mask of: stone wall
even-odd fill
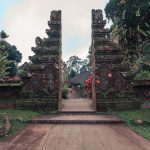
[[[20,81],[8,81],[2,80],[4,81],[0,81],[0,108],[10,109],[11,108],[15,108],[15,104],[16,100],[20,98],[20,92],[22,88],[23,83]]]
[[[136,96],[140,99],[141,99],[142,102],[146,101],[150,101],[150,80],[135,80],[134,82],[133,80],[134,86],[135,91],[136,89]]]

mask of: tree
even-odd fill
[[[80,68],[82,64],[82,62],[81,58],[80,58],[77,56],[71,56],[67,62],[66,62],[69,73],[70,74],[72,70],[74,70],[76,74],[80,73]]]
[[[89,71],[90,70],[89,63],[88,59],[85,59],[81,61],[81,63],[80,74],[82,72]]]
[[[7,59],[11,61],[11,63],[7,66],[10,67],[6,70],[9,72],[9,76],[14,76],[18,74],[18,63],[21,62],[22,56],[22,54],[17,50],[16,46],[12,45],[14,46],[9,47],[7,51],[8,51],[8,55]]]
[[[110,0],[106,6],[105,10],[106,14],[106,17],[110,20],[112,20],[113,24],[111,28],[112,34],[112,36],[118,38],[119,42],[121,46],[124,58],[123,64],[124,63],[125,63],[129,65],[130,69],[127,73],[128,78],[132,78],[141,71],[143,71],[143,66],[146,66],[142,63],[145,53],[145,46],[149,43],[150,39],[150,18],[149,20],[150,12],[150,5],[149,0]],[[144,75],[145,77],[145,73],[144,71]]]
[[[3,30],[0,32],[0,37],[1,39],[5,39],[9,37]]]
[[[22,54],[17,50],[16,46],[12,45],[10,45],[5,39],[9,36],[3,31],[1,32],[0,33],[0,48],[2,51],[6,51],[8,54],[7,59],[11,62],[5,66],[7,66],[7,71],[9,76],[14,76],[18,74],[18,63],[21,62],[22,56]]]
[[[5,76],[7,74],[6,69],[7,71],[7,67],[6,67],[9,63],[8,59],[7,58],[8,55],[7,52],[4,52],[0,51],[0,78]]]
[[[125,61],[130,63],[132,66],[136,61],[140,55],[143,51],[143,47],[139,47],[150,40],[150,18],[149,20],[150,12],[150,5],[149,0],[110,0],[106,6],[105,10],[107,19],[112,20],[113,24],[112,28],[111,28],[113,36],[118,38],[121,45],[124,51],[126,57]]]
[[[83,60],[77,56],[71,56],[67,62],[66,63],[69,76],[69,78],[71,78],[75,76],[75,75],[85,71],[89,71],[90,70],[89,59],[83,59]]]
[[[73,69],[70,71],[69,78],[72,78],[76,75],[76,71],[74,71]]]

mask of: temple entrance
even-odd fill
[[[35,41],[37,45],[31,49],[36,54],[28,58],[32,61],[29,67],[29,72],[31,76],[28,83],[26,81],[25,90],[29,93],[32,103],[27,102],[27,106],[32,104],[32,107],[41,109],[44,111],[64,111],[64,107],[66,111],[80,111],[84,110],[88,111],[92,111],[96,110],[97,112],[102,111],[117,110],[121,110],[130,108],[134,108],[139,106],[139,102],[134,100],[135,94],[131,84],[128,80],[124,78],[123,73],[128,70],[128,66],[121,66],[122,56],[121,51],[112,40],[110,36],[110,30],[105,28],[106,22],[103,18],[102,10],[92,10],[92,38],[91,46],[92,53],[91,55],[92,59],[91,76],[91,88],[87,90],[89,90],[91,94],[91,99],[87,98],[84,99],[77,94],[78,93],[75,88],[71,87],[70,93],[67,95],[70,97],[70,101],[62,100],[62,72],[61,68],[62,62],[62,32],[61,15],[61,11],[51,11],[50,21],[48,23],[49,29],[46,30],[46,33],[49,37],[42,39],[38,36]]]
[[[89,98],[86,94],[85,95],[86,91],[85,87],[80,88],[79,86],[75,86],[71,85],[73,86],[69,86],[67,93],[67,95],[66,99],[62,99],[62,104],[60,109],[59,112],[64,113],[64,112],[71,113],[90,113],[95,112],[93,108],[92,107],[92,102],[91,95]]]

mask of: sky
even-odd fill
[[[0,31],[3,30],[10,36],[7,40],[9,42],[13,45],[16,45],[18,49],[23,55],[22,63],[29,61],[27,57],[34,55],[30,48],[35,46],[35,39],[38,35],[42,38],[47,37],[45,30],[49,28],[47,22],[50,18],[50,12],[53,10],[62,10],[62,56],[63,60],[67,60],[71,56],[76,55],[83,59],[87,56],[90,44],[91,44],[91,9],[100,9],[104,10],[106,5],[109,0],[0,0]],[[110,27],[111,23],[107,23],[106,27]],[[104,16],[105,18],[105,13]]]

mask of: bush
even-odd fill
[[[68,86],[66,84],[63,86],[62,93],[62,97],[63,99],[67,99],[68,90]]]
[[[0,114],[3,114],[4,119],[7,116],[9,117],[10,123],[10,129],[8,133],[8,136],[13,135],[19,130],[26,126],[28,123],[29,122],[33,119],[32,118],[38,115],[39,115],[39,113],[32,111],[19,110],[13,109],[0,109]],[[2,126],[6,124],[4,121],[5,121],[5,119],[2,123],[2,121],[0,122],[0,126]],[[5,136],[0,136],[0,141],[4,139]],[[2,119],[0,118],[1,121]]]
[[[134,79],[137,80],[150,80],[150,71],[141,71],[139,74],[138,73]]]

